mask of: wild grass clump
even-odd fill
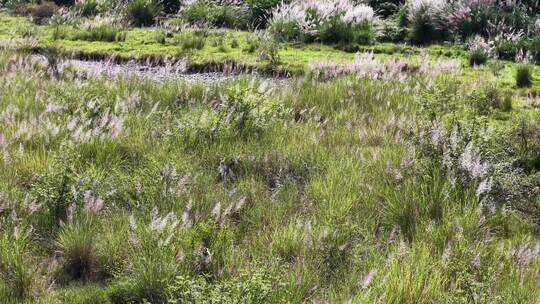
[[[291,3],[284,3],[280,6],[274,9],[272,21],[270,22],[269,29],[278,39],[287,40],[295,40],[302,39],[307,41],[318,40],[324,43],[332,44],[339,43],[348,43],[355,42],[365,44],[371,44],[375,38],[375,34],[372,24],[376,18],[375,14],[372,8],[363,4],[357,4],[347,1],[337,2],[333,0],[327,0],[319,2],[292,1]]]
[[[24,227],[9,227],[4,226],[4,230],[0,238],[0,298],[7,301],[22,301],[31,298],[33,294],[33,285],[35,278],[36,267],[33,265],[31,249],[30,237],[29,235],[30,231]]]
[[[100,2],[97,0],[78,0],[75,4],[75,9],[78,10],[80,15],[84,17],[88,17],[97,15],[99,12],[100,6]]]
[[[90,280],[95,279],[99,275],[100,269],[98,263],[99,261],[96,242],[97,228],[90,218],[79,220],[75,219],[74,222],[66,224],[62,227],[59,233],[57,243],[58,249],[62,254],[62,265],[64,273],[72,280]]]
[[[279,43],[275,40],[273,36],[268,34],[265,34],[260,37],[260,43],[258,49],[258,56],[259,60],[266,61],[270,67],[276,67],[281,61],[279,53],[279,47],[280,49]]]
[[[528,87],[532,85],[533,76],[532,75],[532,69],[530,66],[526,65],[519,65],[516,70],[515,79],[516,86],[519,88]]]
[[[482,88],[477,92],[473,92],[469,97],[473,103],[473,107],[477,110],[480,115],[486,115],[491,113],[495,109],[500,110],[504,112],[508,112],[512,110],[513,97],[511,91],[501,89],[494,84],[488,84]]]
[[[488,59],[488,57],[486,53],[482,50],[476,49],[478,50],[474,50],[469,53],[469,64],[470,66],[474,66],[483,65],[487,63]]]
[[[88,29],[77,32],[73,37],[74,40],[99,41],[111,42],[118,41],[116,42],[124,41],[126,37],[125,31],[121,28],[116,26],[108,25],[101,25],[96,27],[92,27]]]
[[[407,13],[408,33],[407,39],[413,43],[418,44],[426,44],[438,40],[442,38],[445,26],[444,25],[442,16],[446,5],[446,1],[436,0],[408,0],[405,5]]]
[[[168,34],[166,31],[162,30],[156,30],[152,32],[152,34],[144,41],[147,43],[152,43],[165,44],[167,39]]]
[[[133,0],[128,3],[125,8],[125,16],[127,21],[131,24],[138,27],[143,26],[149,26],[154,24],[156,18],[160,15],[162,11],[162,7],[158,1],[154,0]]]
[[[249,24],[249,13],[245,6],[237,5],[233,3],[229,4],[226,3],[220,4],[216,2],[208,1],[195,1],[186,7],[183,7],[180,13],[181,18],[189,24],[196,25],[205,25],[209,26],[242,29],[247,29]]]
[[[204,48],[206,44],[207,39],[205,37],[189,32],[191,33],[187,33],[181,34],[179,35],[174,38],[175,44],[180,45],[183,51],[198,50],[200,50]]]
[[[537,245],[537,206],[530,202],[538,200],[540,135],[539,123],[524,105],[521,119],[503,111],[509,108],[507,100],[524,98],[505,83],[509,69],[500,70],[505,79],[477,80],[492,73],[487,69],[462,68],[462,61],[420,56],[417,61],[385,60],[364,52],[346,66],[341,57],[312,65],[319,76],[281,80],[250,78],[192,84],[175,80],[157,82],[133,77],[104,78],[68,73],[57,63],[57,77],[51,77],[43,63],[32,56],[3,52],[0,56],[0,90],[11,94],[0,94],[0,285],[0,302],[87,303],[232,303],[381,302],[406,303],[533,302],[540,297],[538,288],[540,251]],[[228,40],[229,33],[186,30],[178,34],[208,39],[209,44]],[[270,43],[260,36],[255,52]],[[289,56],[290,48],[279,51],[280,56]]]

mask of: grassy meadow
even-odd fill
[[[9,304],[248,303],[534,303],[540,302],[540,173],[540,71],[534,61],[534,53],[509,60],[462,42],[442,38],[419,44],[417,40],[365,42],[365,23],[358,26],[355,40],[331,44],[324,35],[306,38],[293,26],[285,37],[282,20],[288,11],[276,9],[271,23],[258,27],[202,25],[176,29],[170,24],[191,19],[187,8],[162,23],[145,24],[145,19],[133,19],[131,24],[82,27],[84,21],[102,22],[99,17],[84,16],[79,0],[62,15],[56,11],[47,22],[36,22],[36,10],[50,2],[24,4],[31,8],[27,15],[13,2],[0,0],[5,9],[0,14],[0,133],[0,302]],[[189,73],[232,65],[283,78],[269,78],[240,73],[232,81],[191,83],[174,80],[157,81],[133,76],[94,77],[67,60],[72,57],[96,60],[112,57],[121,62],[129,60],[158,63],[186,60]],[[405,29],[416,34],[412,17]],[[522,37],[532,45],[535,35]],[[414,8],[408,1],[398,7]],[[76,9],[78,16],[65,16]],[[257,12],[247,1],[251,14]]]

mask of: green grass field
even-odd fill
[[[387,43],[363,47],[380,61],[368,70],[362,61],[354,72],[320,78],[309,68],[315,61],[330,60],[338,67],[351,66],[357,55],[319,44],[279,43],[279,64],[272,66],[248,46],[255,33],[228,30],[186,31],[165,36],[163,43],[155,41],[156,28],[126,28],[124,41],[112,42],[77,40],[78,29],[62,25],[63,38],[54,39],[55,25],[36,26],[25,18],[1,14],[0,25],[0,141],[0,303],[80,304],[165,303],[536,303],[540,300],[539,197],[538,181],[540,137],[536,94],[540,89],[537,66],[532,66],[532,86],[519,89],[514,78],[519,64],[491,59],[486,66],[470,67],[461,45],[434,45],[423,48]],[[224,83],[153,82],[132,77],[106,78],[85,77],[74,68],[34,61],[30,54],[54,48],[58,61],[70,56],[93,58],[116,56],[125,59],[186,58],[193,67],[234,62],[264,71],[285,71],[294,76],[283,85],[245,75]],[[204,46],[186,50],[178,40],[183,34],[203,39]],[[459,64],[451,69],[443,68],[451,60]]]

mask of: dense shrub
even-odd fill
[[[446,2],[441,0],[436,0],[432,1],[426,0],[410,0],[406,2],[408,29],[409,31],[408,36],[408,40],[416,44],[426,44],[443,38],[444,32],[443,18],[442,16]]]
[[[41,24],[46,20],[54,15],[59,9],[59,7],[53,2],[45,1],[40,4],[35,5],[31,6],[30,13],[31,16],[34,22]]]
[[[159,16],[162,11],[162,7],[157,1],[153,0],[134,0],[128,3],[125,10],[127,20],[132,24],[136,26],[150,26],[155,22],[155,18]]]
[[[73,6],[71,5],[75,4],[75,0],[54,0],[54,1],[57,5],[68,6]]]
[[[480,88],[480,90],[472,92],[468,97],[471,103],[472,107],[476,109],[478,114],[482,115],[486,115],[491,113],[495,109],[507,112],[512,110],[512,93],[508,91],[503,90],[496,86],[492,84],[488,84]]]
[[[517,87],[528,87],[532,85],[532,70],[530,66],[526,65],[520,65],[517,67],[515,79]]]
[[[332,44],[343,42],[344,43],[350,43],[354,41],[354,35],[355,30],[352,25],[341,22],[340,17],[334,16],[321,24],[318,29],[318,37],[323,43]]]
[[[248,29],[249,17],[247,10],[244,7],[231,5],[222,5],[220,6],[216,6],[211,9],[210,21],[212,25],[219,27],[223,27],[241,29]]]
[[[160,4],[162,5],[164,13],[169,14],[176,14],[179,10],[181,6],[182,2],[182,0],[160,0]]]
[[[457,38],[464,40],[474,35],[493,36],[511,33],[516,34],[521,32],[526,33],[529,25],[532,21],[529,8],[519,3],[512,5],[497,4],[495,1],[458,1],[447,6],[446,10],[448,15],[448,26],[451,27],[453,32]]]
[[[196,2],[183,9],[181,14],[183,19],[188,23],[193,24],[209,23],[210,8],[210,5],[203,1],[196,1]]]
[[[501,41],[496,41],[494,48],[498,58],[501,59],[507,60],[511,60],[515,59],[517,55],[522,48],[521,42],[515,42],[507,40],[499,40]]]
[[[243,273],[239,276],[226,281],[216,282],[210,282],[202,276],[194,278],[176,277],[175,281],[168,288],[169,299],[175,303],[210,303],[217,302],[226,304],[241,303],[261,304],[267,302],[273,291],[271,278],[263,272],[258,272],[254,273]]]
[[[405,40],[407,33],[406,28],[399,25],[397,20],[386,19],[382,21],[381,32],[380,40],[386,42],[400,42]]]
[[[394,14],[398,11],[400,6],[406,1],[404,0],[369,0],[368,3],[377,13],[383,17],[387,17]]]

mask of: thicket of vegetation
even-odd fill
[[[272,0],[221,1],[211,0],[126,0],[122,1],[100,0],[55,1],[1,0],[0,5],[18,14],[29,15],[38,23],[59,21],[78,24],[81,17],[92,19],[96,16],[100,16],[98,24],[114,26],[122,25],[149,26],[160,23],[168,16],[168,23],[180,26],[207,26],[240,29],[269,29],[278,40],[292,41],[317,42],[340,45],[345,48],[355,50],[354,44],[369,45],[378,41],[405,42],[422,45],[437,42],[457,42],[466,43],[483,41],[481,50],[492,58],[513,59],[524,56],[533,62],[540,59],[540,40],[536,37],[540,30],[540,21],[536,18],[540,7],[531,1],[479,0],[396,0],[392,1],[322,0],[288,0],[284,1]]]
[[[300,0],[193,1],[113,0],[42,1],[0,0],[0,62],[0,155],[0,302],[49,304],[220,303],[534,303],[540,300],[540,211],[540,127],[538,66],[540,48],[538,8],[528,1],[418,0],[396,1]],[[79,68],[63,58],[75,49],[88,57],[123,49],[127,60],[137,50],[148,56],[192,60],[191,66],[220,65],[223,70],[242,70],[242,64],[275,72],[295,64],[299,77],[275,80],[246,75],[222,82],[155,81],[134,76],[104,77]],[[199,61],[204,54],[211,62]]]

